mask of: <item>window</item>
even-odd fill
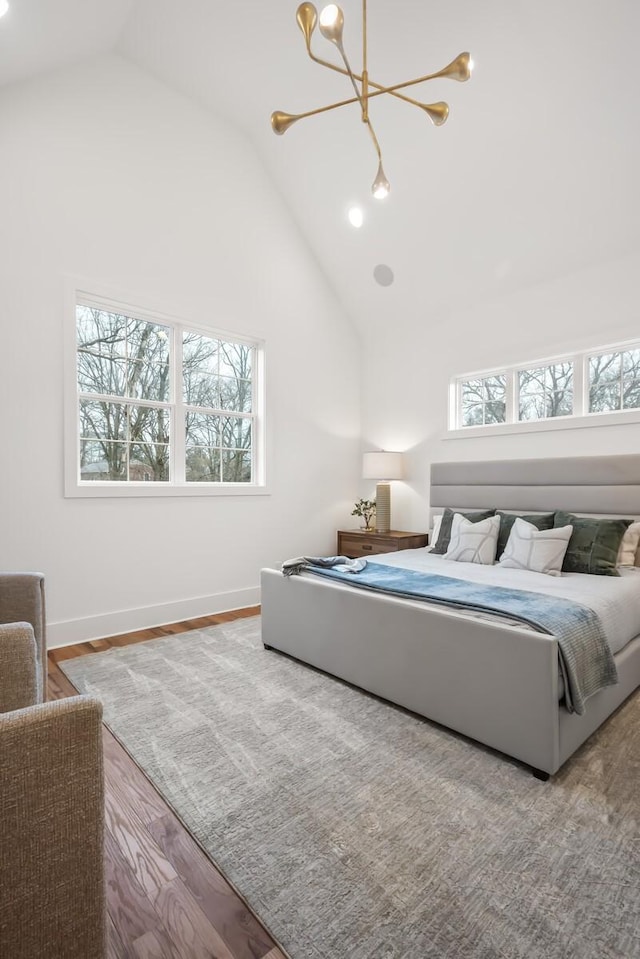
[[[463,381],[461,385],[461,399],[462,425],[467,426],[505,422],[506,412],[506,378],[503,373],[498,375]]]
[[[618,352],[604,353],[589,356],[589,412],[593,413],[635,409],[640,409],[640,349],[631,349]]]
[[[518,417],[520,421],[534,420],[569,415],[573,412],[573,362],[565,362],[531,369],[522,369],[518,371]]]
[[[262,360],[261,343],[203,331],[136,310],[82,296],[75,306],[75,401],[74,484],[79,488],[139,487],[151,496],[151,487],[211,490],[218,488],[249,488],[262,485],[262,421],[259,383]]]
[[[185,430],[186,482],[252,482],[252,387],[253,347],[244,344],[227,342],[195,333],[184,332],[182,343],[183,396],[186,407]]]
[[[76,314],[77,342],[77,378],[79,402],[79,470],[81,482],[130,482],[144,480],[146,475],[154,482],[165,482],[170,480],[170,329],[147,321],[78,303]]]
[[[450,429],[476,431],[493,427],[496,433],[538,429],[562,428],[562,421],[553,425],[554,420],[564,420],[564,427],[592,426],[596,423],[640,422],[640,342],[633,342],[530,363],[507,368],[469,374],[458,377],[450,383]]]

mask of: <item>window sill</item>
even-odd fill
[[[474,438],[485,436],[493,436],[589,428],[604,427],[612,425],[636,425],[640,423],[640,410],[632,411],[618,411],[607,413],[597,413],[580,416],[559,417],[554,419],[500,424],[473,426],[455,429],[449,429],[443,436],[444,440]]]
[[[247,484],[210,485],[200,484],[177,486],[143,483],[136,485],[119,485],[96,482],[92,483],[80,484],[74,482],[66,485],[65,498],[139,498],[213,496],[253,496],[270,495],[270,490],[265,486],[259,486]]]

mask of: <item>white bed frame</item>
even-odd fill
[[[307,573],[285,578],[279,570],[262,570],[262,638],[265,646],[287,654],[528,764],[543,778],[554,773],[640,684],[640,634],[615,656],[620,681],[588,699],[584,715],[570,714],[561,703],[557,639],[516,626],[473,619],[454,610],[442,609],[416,601],[360,590]],[[490,464],[438,464],[432,471],[432,506],[466,502],[473,507],[490,506],[514,510],[570,509],[578,486],[584,492],[586,475],[602,481],[591,486],[599,505],[587,495],[580,496],[575,511],[620,514],[623,506],[632,506],[625,515],[640,515],[640,455],[549,461],[522,461]],[[538,468],[548,476],[551,464],[567,478],[563,484],[541,484],[534,493],[530,480]],[[469,477],[488,473],[510,481],[485,483],[484,493],[475,486],[469,497]],[[468,495],[462,496],[457,477],[463,476]]]

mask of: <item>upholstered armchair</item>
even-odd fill
[[[97,700],[81,696],[46,703],[46,645],[43,577],[38,574],[0,574],[0,956],[9,959],[102,959],[105,955],[105,904],[103,866],[104,792],[103,782],[101,706]]]

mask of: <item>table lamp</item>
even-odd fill
[[[390,480],[403,479],[403,457],[401,452],[381,451],[372,451],[363,453],[363,478],[379,480],[376,487],[376,530],[380,532],[388,532],[391,528],[390,501]]]

